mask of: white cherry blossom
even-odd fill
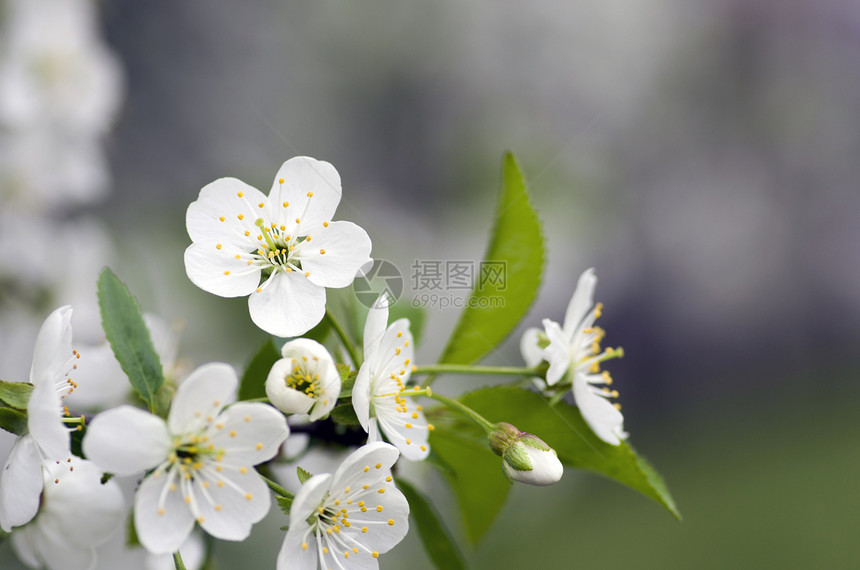
[[[273,405],[285,413],[294,414],[308,414],[311,421],[315,421],[327,415],[335,407],[341,388],[341,380],[333,359],[323,345],[313,340],[301,338],[285,343],[282,349],[283,358],[274,364],[267,378],[265,386],[267,396]]]
[[[352,394],[352,403],[361,425],[369,435],[368,441],[380,440],[379,430],[409,460],[425,459],[429,452],[428,436],[433,427],[427,423],[420,405],[415,404],[410,397],[401,395],[405,390],[411,374],[414,349],[408,319],[399,319],[386,328],[389,312],[385,297],[381,297],[368,312],[364,333],[364,361],[358,372]]]
[[[383,442],[373,442],[360,448],[347,457],[334,474],[317,474],[308,479],[297,494],[291,506],[290,525],[277,559],[277,570],[307,570],[337,568],[344,570],[352,568],[371,570],[378,568],[377,556],[388,551],[403,539],[408,531],[409,506],[404,496],[394,485],[390,469],[399,456],[397,449]]]
[[[38,515],[28,524],[14,530],[11,536],[12,547],[21,561],[33,568],[46,568],[50,570],[90,570],[96,566],[96,547],[109,540],[113,534],[120,530],[124,512],[124,502],[121,490],[114,480],[101,484],[101,471],[90,462],[75,457],[43,470],[44,490]]]
[[[8,456],[0,478],[0,527],[8,533],[13,527],[27,523],[36,515],[43,487],[43,467],[57,461],[65,461],[71,457],[69,433],[62,420],[64,413],[62,398],[75,388],[75,382],[71,379],[79,354],[72,349],[71,307],[65,306],[52,312],[41,327],[36,340],[29,380],[34,385],[27,407],[27,432],[16,440]]]
[[[238,379],[232,367],[221,363],[210,363],[195,370],[177,390],[166,421],[156,416],[129,406],[121,406],[98,415],[91,423],[83,444],[85,454],[104,471],[121,475],[127,475],[151,469],[137,492],[134,514],[135,525],[141,544],[156,555],[175,551],[190,534],[196,522],[208,533],[217,538],[236,541],[243,540],[250,534],[251,526],[265,516],[270,506],[270,496],[266,485],[252,466],[273,458],[290,431],[282,414],[267,404],[241,402],[225,407],[234,400]]]
[[[200,288],[223,297],[249,296],[249,311],[254,323],[268,333],[282,337],[300,336],[320,322],[325,313],[325,287],[342,288],[352,283],[359,269],[370,260],[371,243],[366,231],[351,222],[331,220],[342,196],[340,176],[331,164],[308,157],[295,157],[285,162],[278,172],[268,196],[235,178],[222,178],[205,186],[196,201],[190,204],[186,218],[187,229],[193,243],[185,250],[185,265],[188,278]]]
[[[559,384],[571,387],[573,398],[586,422],[600,439],[612,445],[617,445],[628,436],[623,429],[623,418],[619,405],[611,403],[607,398],[618,397],[618,392],[605,387],[613,382],[608,372],[600,370],[600,362],[623,355],[623,350],[608,348],[602,351],[600,345],[605,333],[601,328],[594,325],[596,319],[600,317],[602,310],[602,303],[595,305],[593,299],[597,280],[594,269],[590,268],[581,275],[566,311],[563,326],[549,319],[543,319],[544,331],[529,328],[523,335],[521,349],[525,362],[533,367],[543,359],[549,363],[545,383],[551,387]],[[540,335],[545,335],[546,346],[541,350],[539,343]]]

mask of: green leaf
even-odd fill
[[[299,480],[302,485],[309,479],[313,476],[311,473],[298,466],[297,467],[297,476]]]
[[[26,410],[29,399],[33,389],[33,385],[25,382],[9,382],[0,380],[0,399],[11,407],[21,410]]]
[[[293,499],[292,497],[286,497],[279,495],[275,494],[275,497],[280,508],[284,514],[289,515]]]
[[[341,379],[341,392],[338,398],[350,398],[357,374],[357,370],[353,370],[348,364],[337,363],[336,367]]]
[[[101,271],[98,281],[98,297],[103,327],[107,338],[116,357],[134,389],[147,404],[151,412],[156,413],[158,409],[157,394],[164,381],[163,371],[159,356],[155,350],[138,304],[127,288],[108,267]]]
[[[428,499],[414,487],[403,479],[397,478],[395,483],[409,502],[410,516],[417,529],[428,555],[437,568],[441,570],[465,570],[467,567],[462,555],[449,531],[443,524],[439,515]]]
[[[0,428],[16,435],[21,435],[27,431],[27,415],[20,411],[10,408],[4,407],[0,407]]]
[[[444,471],[456,495],[465,526],[467,536],[473,544],[477,543],[487,531],[503,505],[511,485],[503,474],[502,460],[490,451],[485,434],[483,440],[476,438],[471,431],[457,429],[453,430],[438,426],[430,435],[430,446],[436,455],[449,469]]]
[[[265,387],[265,383],[272,366],[282,357],[280,352],[276,349],[275,344],[272,339],[268,339],[260,348],[252,358],[246,368],[240,383],[238,394],[238,399],[242,401],[266,397]]]
[[[630,445],[624,442],[617,446],[613,446],[599,439],[586,424],[578,408],[562,403],[551,407],[543,396],[533,392],[509,386],[497,386],[478,390],[465,395],[460,401],[492,421],[505,421],[513,424],[521,430],[535,434],[555,449],[562,463],[604,475],[628,486],[661,504],[680,520],[681,516],[662,478],[644,458],[638,456]]]
[[[501,188],[495,216],[495,222],[481,268],[476,269],[474,290],[440,359],[440,363],[468,364],[476,361],[492,350],[514,329],[530,307],[538,292],[544,264],[545,250],[540,221],[531,203],[525,181],[513,155],[507,152],[503,160]],[[503,271],[502,279],[492,279],[499,274],[484,274],[485,270],[489,272],[494,270]]]
[[[360,425],[360,422],[351,403],[344,403],[336,406],[331,412],[331,418],[335,423],[348,426],[355,425]]]

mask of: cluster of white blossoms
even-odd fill
[[[208,540],[243,541],[276,503],[291,519],[276,561],[276,570],[326,568],[378,569],[378,557],[398,544],[408,532],[410,507],[392,475],[399,457],[416,462],[428,458],[433,429],[416,397],[432,398],[472,419],[485,430],[490,449],[500,456],[503,471],[511,481],[547,486],[561,479],[564,468],[556,452],[539,437],[505,422],[492,423],[461,403],[414,385],[413,378],[429,371],[415,366],[415,347],[409,319],[389,321],[390,307],[385,294],[368,310],[360,350],[326,308],[326,288],[347,287],[370,260],[371,241],[366,232],[351,222],[331,220],[341,197],[340,176],[330,164],[304,156],[285,161],[268,196],[230,177],[206,185],[187,210],[187,229],[193,243],[185,251],[186,274],[199,287],[224,297],[249,296],[250,317],[263,331],[284,339],[266,372],[246,373],[242,389],[253,375],[261,376],[251,388],[266,397],[243,396],[236,369],[220,361],[199,366],[185,377],[178,362],[176,336],[161,320],[103,300],[101,307],[106,324],[115,309],[134,321],[128,328],[149,333],[149,342],[136,335],[133,354],[126,353],[114,327],[108,344],[92,347],[89,359],[72,348],[71,307],[63,306],[48,317],[38,333],[28,383],[0,382],[0,402],[9,414],[0,416],[1,426],[17,435],[0,477],[0,521],[20,559],[30,567],[54,570],[96,570],[100,568],[202,568]],[[600,350],[603,331],[594,325],[602,306],[593,304],[594,272],[589,269],[581,276],[562,325],[544,318],[544,330],[528,329],[521,343],[529,374],[547,370],[534,384],[556,403],[570,391],[584,419],[602,441],[618,446],[625,437],[621,413],[608,399],[617,395],[604,387],[612,380],[599,364],[622,353],[617,349]],[[291,427],[353,451],[329,473],[296,472],[302,485],[295,496],[270,478],[273,462],[286,462]],[[350,360],[339,364],[324,344],[303,336],[326,316]],[[147,381],[146,363],[158,358],[163,368],[148,395],[138,384]],[[133,524],[133,543],[118,530],[128,518]],[[129,397],[136,391],[150,408]],[[82,431],[74,446],[70,433]]]
[[[611,403],[608,398],[618,397],[618,393],[605,387],[613,383],[609,373],[600,369],[600,362],[623,355],[621,349],[608,348],[601,350],[600,344],[605,334],[603,330],[593,324],[602,314],[602,304],[594,304],[594,291],[597,281],[594,270],[590,268],[579,277],[576,288],[566,311],[563,326],[549,319],[543,319],[544,331],[534,328],[527,329],[521,340],[522,355],[528,365],[534,366],[545,360],[549,364],[544,389],[559,387],[565,390],[569,389],[584,419],[598,437],[611,445],[619,445],[628,435],[623,429],[623,416],[620,411],[620,405]],[[538,380],[539,385],[543,385],[543,380]]]

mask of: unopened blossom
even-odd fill
[[[368,312],[364,333],[364,361],[358,372],[352,393],[352,404],[362,427],[369,433],[368,441],[381,440],[380,431],[409,460],[425,459],[429,452],[428,435],[433,426],[427,423],[421,408],[408,396],[400,395],[405,391],[412,371],[414,352],[413,342],[408,319],[399,319],[386,328],[389,312],[388,306],[382,296]]]
[[[512,480],[532,485],[543,486],[554,484],[559,481],[563,474],[563,466],[559,460],[555,451],[536,435],[521,431],[511,424],[502,422],[489,437],[491,449],[503,458],[503,468],[508,477]]]
[[[36,515],[43,488],[43,466],[56,461],[65,461],[71,456],[69,432],[63,422],[64,409],[61,400],[77,386],[72,379],[79,355],[72,347],[71,307],[65,306],[52,312],[41,327],[36,340],[30,374],[30,378],[33,388],[27,407],[27,432],[16,439],[0,476],[0,527],[8,533],[13,527],[27,523]]]
[[[327,415],[334,407],[341,390],[341,379],[333,359],[323,345],[313,340],[301,338],[285,343],[282,349],[283,358],[274,364],[266,380],[265,388],[267,396],[272,404],[285,413],[294,414],[308,414],[310,420],[315,421]]]
[[[121,524],[125,510],[122,493],[115,481],[101,482],[102,472],[90,462],[74,457],[43,470],[44,490],[38,515],[28,524],[14,530],[11,536],[12,547],[19,559],[32,568],[46,568],[50,570],[90,570],[96,566],[96,548],[110,539],[113,534],[121,530]]]
[[[97,415],[89,427],[83,445],[85,454],[104,471],[121,475],[128,475],[151,469],[136,494],[134,517],[137,536],[144,547],[156,554],[173,552],[184,542],[196,523],[212,536],[225,540],[242,541],[250,534],[251,526],[265,516],[270,506],[270,496],[266,485],[252,466],[272,458],[288,435],[288,428],[282,414],[267,404],[242,402],[224,407],[234,401],[238,380],[235,370],[227,364],[210,363],[195,370],[177,390],[166,421],[156,416],[129,406],[121,406]]]
[[[307,480],[295,497],[290,510],[290,525],[277,559],[277,570],[307,570],[337,568],[344,570],[352,568],[368,570],[378,569],[378,556],[388,551],[403,539],[408,531],[409,506],[404,496],[394,485],[391,470],[399,455],[397,449],[384,442],[373,442],[360,448],[347,457],[334,474],[317,474]]]
[[[594,304],[593,298],[597,279],[593,269],[588,269],[580,276],[575,291],[567,308],[563,326],[549,319],[543,319],[544,331],[530,329],[525,332],[521,344],[522,355],[527,364],[534,366],[542,359],[549,363],[545,383],[551,387],[559,383],[571,386],[574,400],[586,422],[600,439],[612,445],[617,445],[628,436],[623,429],[623,416],[620,411],[620,405],[611,403],[608,398],[618,397],[618,392],[605,387],[613,382],[608,372],[600,370],[600,362],[623,355],[622,349],[607,348],[602,350],[600,344],[605,334],[601,328],[594,325],[596,319],[600,317],[602,310],[602,303]],[[541,336],[545,346],[541,348]]]
[[[325,313],[326,288],[342,288],[352,283],[359,269],[370,261],[371,240],[363,229],[348,221],[331,221],[342,195],[340,176],[331,164],[308,157],[295,157],[285,162],[278,172],[268,196],[235,178],[222,178],[205,186],[196,201],[190,204],[186,218],[187,229],[193,243],[185,251],[186,272],[191,281],[200,288],[223,297],[249,296],[249,311],[254,323],[268,333],[282,337],[300,336],[320,322]]]

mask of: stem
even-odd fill
[[[179,551],[173,552],[173,559],[176,570],[187,570],[184,564]]]
[[[401,396],[423,396],[438,401],[446,406],[459,412],[473,421],[486,431],[488,435],[496,431],[498,425],[489,421],[472,409],[458,401],[452,399],[432,392],[431,388],[427,388],[402,391],[397,394]]]
[[[331,312],[327,308],[325,316],[339,338],[342,344],[349,354],[354,366],[358,367],[360,362],[356,348],[347,335],[345,331]]]
[[[449,364],[438,364],[434,365],[419,366],[412,371],[412,375],[445,374],[490,375],[534,376],[541,376],[541,366],[533,367],[480,366]]]
[[[269,487],[273,491],[277,494],[290,500],[294,499],[294,495],[287,490],[286,489],[270,479],[258,473],[259,475]]]

